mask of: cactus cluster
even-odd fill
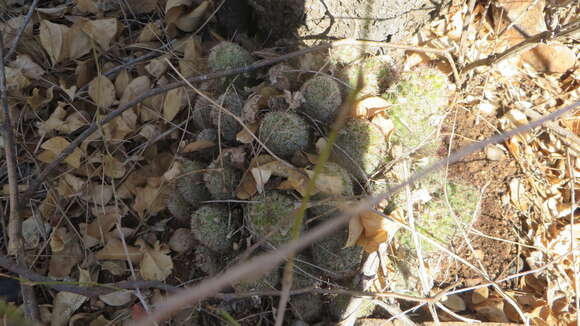
[[[440,146],[441,141],[437,134],[445,113],[443,109],[448,102],[449,90],[449,83],[447,77],[437,69],[425,69],[403,73],[400,80],[384,95],[393,104],[388,113],[395,126],[395,132],[392,138],[393,142],[402,146],[407,150],[414,150],[425,157],[434,154]]]
[[[288,158],[295,154],[296,152],[306,150],[310,143],[310,132],[309,127],[305,120],[296,113],[288,112],[268,112],[262,119],[259,129],[259,139],[268,148],[277,155]]]
[[[352,119],[346,123],[344,127],[338,133],[331,157],[333,161],[344,167],[347,171],[360,180],[366,181],[369,175],[375,171],[380,165],[388,160],[387,153],[387,145],[384,133],[377,125],[365,120]]]
[[[330,77],[326,76],[317,76],[305,82],[302,88],[302,94],[305,100],[303,107],[304,112],[314,119],[324,122],[328,122],[333,120],[338,112],[342,103],[342,99],[340,87],[336,81]]]
[[[324,270],[332,277],[340,279],[351,276],[357,271],[363,256],[363,251],[361,247],[357,246],[343,248],[348,238],[348,229],[343,229],[316,242],[312,247],[312,253],[314,262]]]
[[[394,62],[392,58],[387,56],[372,56],[374,57],[369,57],[347,66],[342,73],[348,85],[354,89],[360,89],[356,97],[362,97],[370,95],[378,95],[390,85],[395,79],[394,66]],[[358,84],[360,80],[362,84]]]
[[[210,116],[212,123],[220,132],[223,138],[229,141],[235,140],[236,134],[240,131],[242,127],[235,118],[225,113],[219,107],[214,107],[211,111]],[[218,98],[216,102],[222,106],[226,110],[239,117],[241,115],[243,104],[243,99],[233,90],[231,91],[227,91]]]

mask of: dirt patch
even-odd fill
[[[486,186],[480,205],[480,214],[472,229],[483,233],[486,237],[473,234],[469,237],[473,250],[466,248],[458,249],[458,255],[486,271],[491,279],[498,279],[513,271],[514,259],[517,255],[517,246],[506,241],[518,241],[516,232],[519,224],[517,219],[511,218],[510,208],[502,205],[502,199],[508,190],[508,185],[511,178],[519,172],[515,161],[508,156],[498,161],[488,160],[484,151],[479,151],[468,156],[449,167],[449,179],[473,184],[480,189]],[[496,134],[497,121],[496,117],[479,118],[472,112],[459,108],[456,115],[451,113],[445,122],[443,130],[446,147],[451,143],[452,152],[478,141]],[[468,280],[482,278],[474,270],[456,261],[450,268],[448,275]],[[452,127],[455,119],[455,128]]]

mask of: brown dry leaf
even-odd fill
[[[65,228],[56,228],[52,234],[50,243],[52,251],[52,255],[50,257],[49,268],[49,272],[48,274],[50,277],[61,278],[65,277],[69,275],[73,267],[77,265],[83,259],[83,254],[79,243],[74,234],[67,232]]]
[[[188,144],[179,152],[184,153],[188,153],[202,150],[213,147],[217,145],[215,142],[207,140],[199,140]]]
[[[127,71],[128,70],[122,70],[117,76],[114,84],[117,97],[122,97],[125,90],[131,81],[131,77]]]
[[[103,206],[107,205],[113,197],[114,191],[112,186],[104,184],[98,183],[89,183],[86,187],[84,192],[81,198],[87,201],[98,205]]]
[[[19,69],[25,77],[33,80],[37,80],[41,78],[45,74],[45,70],[41,66],[34,62],[30,56],[26,54],[19,54],[16,59],[7,65],[12,68]]]
[[[378,250],[378,246],[393,237],[399,228],[400,226],[397,224],[372,211],[366,211],[358,216],[359,222],[353,222],[352,224],[353,230],[350,229],[351,225],[349,223],[349,239],[347,242],[348,245],[352,245],[352,241],[354,241],[357,233],[359,236],[356,243],[365,249],[364,250],[370,253]],[[395,216],[401,212],[396,210],[396,211],[392,213],[392,217],[397,217]],[[358,228],[362,227],[362,233]],[[351,238],[350,233],[354,233]]]
[[[93,20],[85,22],[82,26],[82,31],[88,35],[92,39],[100,46],[102,50],[107,50],[110,48],[110,44],[113,39],[118,31],[118,24],[116,18],[109,18],[105,19]]]
[[[41,90],[37,88],[34,88],[31,96],[27,97],[26,100],[29,105],[33,110],[37,110],[44,107],[52,101],[53,97],[53,86],[47,89],[43,89],[43,91],[41,94]]]
[[[487,287],[483,287],[481,288],[475,289],[471,294],[471,299],[472,303],[476,305],[481,303],[488,299],[489,297],[489,288]]]
[[[240,199],[245,200],[250,198],[257,193],[257,184],[254,178],[251,173],[251,169],[276,160],[270,155],[261,155],[252,159],[250,163],[248,168],[243,175],[239,185],[236,191],[236,197]]]
[[[64,291],[59,291],[54,299],[50,325],[53,326],[62,326],[69,325],[69,321],[74,312],[81,307],[88,298],[85,296]],[[87,270],[79,269],[79,282],[86,283],[90,283],[91,281],[90,273]]]
[[[46,20],[42,20],[40,23],[40,29],[39,36],[41,44],[49,56],[53,65],[55,65],[67,58],[68,54],[67,47],[67,36],[69,32],[69,28],[66,25],[56,24]]]
[[[176,22],[176,27],[185,32],[194,32],[197,27],[203,22],[203,18],[209,8],[210,2],[206,0],[200,4],[194,9],[190,12],[180,17]]]
[[[165,57],[159,57],[161,58],[154,59],[149,62],[145,67],[145,70],[151,75],[156,78],[160,78],[167,70],[169,66],[167,62]]]
[[[114,306],[116,307],[125,305],[129,303],[132,299],[132,295],[133,291],[129,290],[119,290],[121,291],[116,291],[108,294],[102,295],[99,296],[99,299],[109,306]]]
[[[293,189],[299,192],[303,197],[306,193],[307,187],[310,180],[307,173],[300,169],[293,167],[287,163],[278,161],[274,161],[269,163],[264,164],[255,168],[261,170],[260,175],[266,175],[269,173],[272,175],[288,178],[280,186],[281,189]],[[311,195],[317,194],[318,190],[315,190]],[[252,171],[253,175],[255,173]]]
[[[108,237],[107,242],[104,248],[94,254],[97,260],[118,260],[125,261],[128,259],[133,263],[140,263],[143,257],[143,253],[139,248],[127,245],[127,252],[125,252],[124,247],[122,241],[113,237]]]
[[[91,40],[88,35],[81,30],[86,22],[85,20],[80,20],[73,24],[68,31],[67,38],[68,53],[67,54],[69,59],[75,59],[83,56],[90,52],[93,47]]]
[[[106,109],[110,107],[114,103],[116,99],[115,87],[109,78],[103,75],[100,75],[93,79],[89,84],[88,93],[92,100],[96,103],[98,107]]]
[[[316,177],[316,188],[319,192],[324,193],[330,195],[339,195],[343,194],[346,186],[342,177],[336,175],[332,175],[321,173]],[[310,170],[305,170],[305,172],[311,179],[315,172]]]
[[[260,167],[250,168],[251,175],[255,181],[256,189],[258,193],[262,193],[264,190],[264,186],[269,180],[272,174],[272,171],[268,169],[263,169]]]
[[[167,93],[164,100],[163,111],[163,117],[168,121],[172,121],[177,115],[185,106],[185,93],[184,95],[185,90],[181,87],[179,88],[173,89],[168,92]]]
[[[78,10],[84,13],[97,14],[101,13],[100,9],[97,5],[94,0],[75,0],[75,5]]]
[[[522,180],[519,178],[515,178],[511,180],[509,185],[510,189],[510,198],[513,205],[519,210],[523,212],[527,210],[529,206],[530,202],[526,195],[527,194],[526,187]]]
[[[137,42],[148,42],[160,39],[162,34],[161,25],[160,21],[156,21],[156,22],[147,23],[143,28],[140,33],[137,39]]]
[[[105,241],[109,231],[113,228],[118,221],[127,214],[127,209],[114,206],[106,206],[104,207],[95,207],[90,210],[95,217],[95,218],[91,223],[86,226],[85,240],[89,237],[91,246],[86,240],[85,242],[85,246],[90,247],[100,243],[105,243]]]
[[[70,142],[63,137],[57,136],[48,140],[41,145],[41,148],[46,150],[43,152],[36,156],[39,160],[45,163],[49,163],[53,161],[70,143]],[[80,168],[82,153],[77,147],[70,155],[65,158],[64,162],[71,166],[75,168]]]
[[[116,158],[108,154],[102,158],[103,169],[104,175],[113,178],[122,178],[126,172],[126,168],[122,162]]]
[[[204,67],[202,57],[201,41],[200,37],[191,37],[186,40],[184,44],[184,53],[183,57],[179,62],[179,67],[180,71],[186,78],[201,73]]]
[[[473,307],[476,312],[480,315],[483,316],[490,321],[501,323],[505,323],[509,321],[504,311],[504,300],[501,298],[491,298],[480,304]]]
[[[192,2],[191,0],[168,0],[165,7],[165,21],[167,25],[174,25],[177,21],[182,15],[185,9],[186,8],[191,6]]]
[[[148,90],[151,86],[151,82],[147,76],[140,76],[140,77],[133,79],[127,86],[124,91],[120,101],[119,106],[123,106],[127,104],[127,103]]]
[[[140,275],[146,280],[154,280],[163,281],[171,274],[173,267],[173,262],[170,256],[169,257],[170,250],[164,246],[161,246],[158,241],[154,244],[154,248],[150,248],[141,238],[135,242],[140,248],[143,254],[143,258],[140,264]]]
[[[372,118],[380,112],[384,112],[391,105],[388,101],[381,97],[375,96],[370,96],[357,101],[354,105],[354,108],[352,113],[353,117],[367,119]]]
[[[132,207],[137,213],[140,218],[144,218],[147,213],[153,215],[158,213],[166,208],[166,200],[169,187],[163,185],[163,181],[161,177],[151,177],[147,179],[147,185],[144,187],[137,187],[135,200]]]
[[[253,142],[254,140],[254,136],[252,136],[252,134],[256,135],[255,134],[259,126],[258,122],[253,124],[251,124],[247,125],[249,131],[245,128],[236,134],[236,140],[241,143],[244,144],[249,144]]]

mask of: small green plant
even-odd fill
[[[230,166],[224,161],[222,165],[221,159],[217,159],[208,166],[206,171],[203,175],[203,179],[206,187],[209,192],[214,199],[223,200],[233,198],[234,192],[240,181],[241,177],[240,171]]]
[[[237,68],[252,64],[254,60],[251,54],[246,50],[237,44],[230,42],[224,41],[213,47],[210,51],[208,59],[208,64],[210,71],[214,72],[224,70]],[[243,74],[231,77],[224,77],[219,80],[220,88],[224,90],[228,87],[229,84],[233,82],[236,87],[241,89],[250,78],[250,74]]]
[[[393,103],[388,113],[395,126],[395,132],[392,137],[393,142],[400,145],[406,150],[417,149],[418,153],[427,156],[435,153],[440,146],[441,141],[437,134],[439,126],[445,114],[444,109],[448,102],[449,90],[449,82],[446,75],[435,69],[427,68],[419,70],[403,73],[400,80],[385,94],[385,98]]]
[[[208,248],[217,252],[221,252],[231,248],[231,240],[229,236],[228,213],[226,209],[217,206],[203,205],[191,215],[191,231],[198,241]]]
[[[223,138],[229,141],[234,141],[237,133],[242,129],[241,125],[236,120],[236,119],[225,113],[218,107],[214,107],[211,111],[210,115],[213,125],[217,127]],[[216,102],[222,106],[225,109],[237,116],[241,115],[243,104],[242,98],[234,91],[230,90],[221,95]]]
[[[342,97],[340,88],[337,82],[331,78],[326,76],[317,76],[305,82],[302,87],[302,91],[305,101],[303,108],[307,115],[315,119],[325,122],[332,121],[339,110],[342,103]]]
[[[245,216],[249,227],[257,236],[259,240],[269,236],[268,241],[276,246],[291,240],[290,230],[293,224],[294,212],[296,208],[296,201],[291,197],[279,191],[271,191],[255,197],[245,208]]]
[[[335,145],[331,155],[331,159],[343,167],[359,180],[366,181],[369,175],[375,171],[379,166],[387,160],[387,144],[382,130],[377,125],[365,120],[352,119],[346,123],[344,127],[338,132]]]
[[[192,160],[183,161],[183,176],[176,181],[176,189],[185,201],[186,201],[194,208],[200,207],[200,202],[205,201],[210,199],[207,189],[204,184],[203,175],[206,168],[206,164]],[[174,198],[175,203],[179,204],[179,198]]]
[[[285,112],[269,112],[262,119],[259,129],[259,139],[263,142],[265,146],[271,150],[277,155],[284,157],[290,157],[298,151],[306,150],[310,142],[310,131],[308,125],[304,119],[295,113]]]

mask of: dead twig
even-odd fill
[[[7,251],[9,255],[16,256],[19,263],[24,263],[24,251],[22,233],[21,234],[22,222],[20,211],[19,194],[18,190],[17,169],[16,148],[10,115],[10,110],[8,104],[6,84],[5,65],[3,59],[0,63],[0,99],[2,107],[2,132],[4,139],[4,145],[9,185],[9,192],[10,212],[8,226],[8,244]],[[40,314],[33,288],[27,285],[21,284],[21,290],[25,307],[26,318],[34,323],[40,321]],[[0,58],[4,58],[3,34],[0,31]]]
[[[238,280],[247,277],[258,277],[266,273],[283,262],[288,255],[298,252],[319,239],[329,234],[348,222],[351,216],[355,216],[365,211],[391,196],[408,185],[413,184],[427,175],[451,163],[455,162],[472,153],[482,149],[486,146],[504,141],[513,136],[542,125],[545,121],[550,121],[580,106],[580,101],[562,108],[528,124],[472,144],[418,172],[405,181],[392,188],[387,192],[378,196],[372,196],[347,210],[342,214],[314,228],[300,239],[289,243],[272,252],[257,256],[245,263],[238,264],[221,274],[208,279],[198,285],[180,290],[172,296],[167,297],[165,301],[158,305],[157,309],[147,316],[135,322],[133,326],[147,326],[160,321],[168,317],[174,312],[190,304],[197,302],[215,294],[221,289]]]
[[[4,64],[6,63],[15,52],[19,41],[23,34],[26,28],[29,23],[36,8],[38,6],[39,0],[33,0],[28,11],[23,23],[20,27],[15,37],[12,42],[8,51],[4,56],[2,56]]]
[[[490,66],[521,53],[534,47],[539,44],[560,39],[575,35],[580,29],[580,20],[578,20],[561,27],[558,31],[546,31],[535,35],[519,43],[500,53],[493,54],[483,59],[477,60],[468,64],[461,69],[461,73],[464,73],[477,67],[482,66]]]
[[[28,286],[35,284],[48,287],[58,291],[65,291],[89,297],[95,297],[124,289],[141,289],[154,288],[164,290],[170,292],[175,292],[178,288],[158,281],[126,281],[110,284],[86,283],[58,281],[46,276],[41,275],[10,259],[4,255],[0,255],[0,267],[19,275],[19,280]]]

